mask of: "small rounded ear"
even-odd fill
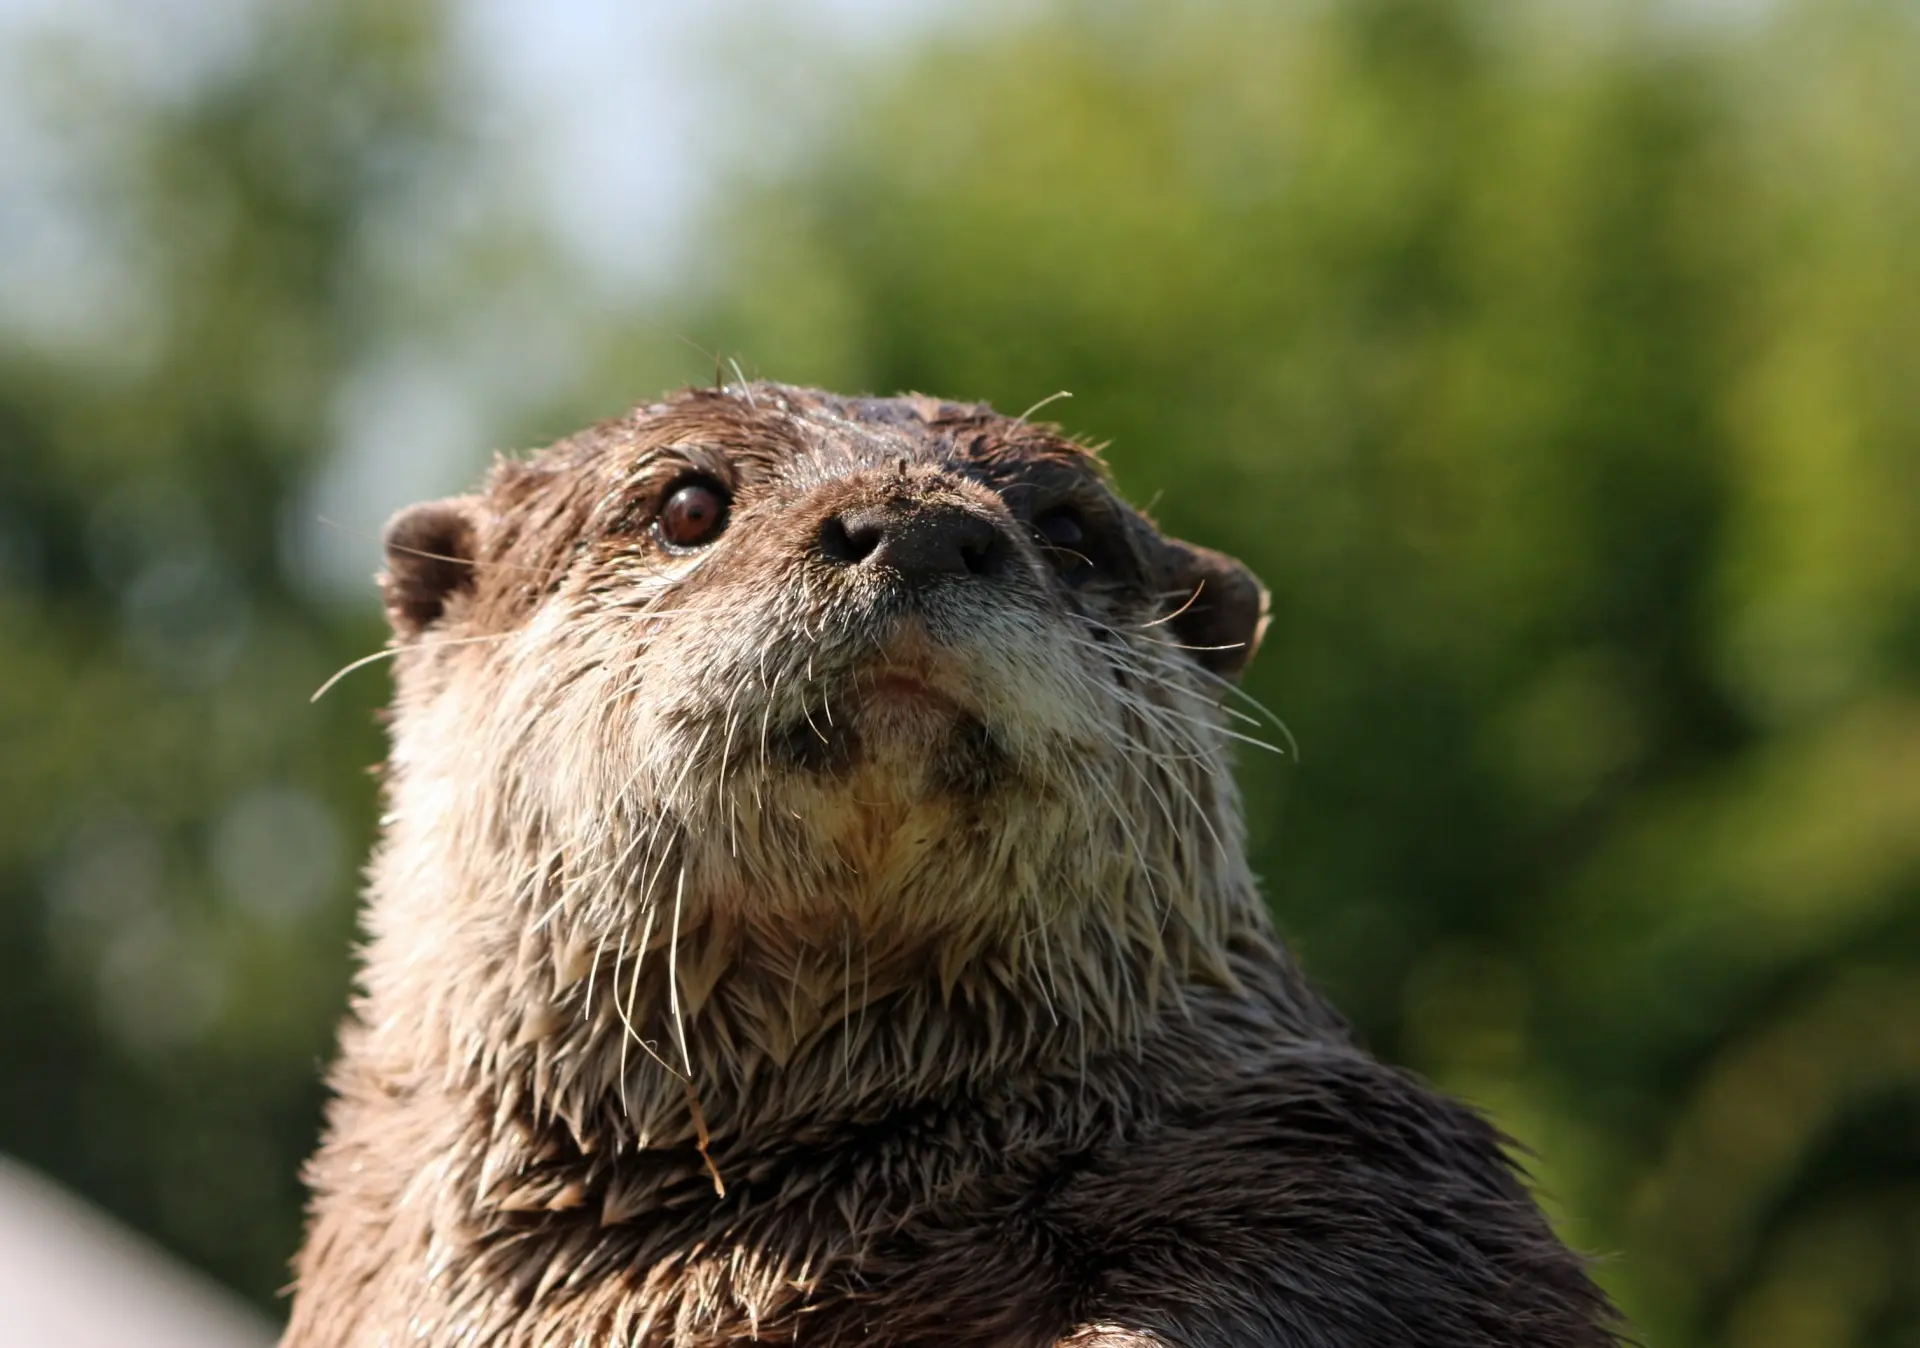
[[[1252,658],[1264,634],[1268,620],[1268,591],[1245,565],[1224,553],[1169,538],[1164,540],[1168,565],[1168,586],[1181,606],[1166,624],[1202,666],[1223,677],[1236,678]]]
[[[472,500],[466,497],[407,506],[389,521],[384,534],[386,569],[378,579],[390,623],[398,636],[411,639],[440,617],[450,596],[473,587],[477,538]]]

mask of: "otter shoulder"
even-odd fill
[[[1183,1074],[1181,1098],[1122,1145],[1077,1167],[1047,1198],[1047,1217],[1086,1274],[1074,1320],[1086,1328],[1066,1343],[1221,1348],[1227,1345],[1420,1345],[1424,1348],[1495,1344],[1550,1348],[1615,1345],[1609,1308],[1579,1259],[1554,1237],[1506,1152],[1506,1139],[1478,1113],[1343,1045],[1280,1042]]]

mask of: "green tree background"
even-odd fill
[[[568,318],[569,359],[536,399],[489,415],[472,464],[712,371],[703,346],[766,376],[881,392],[915,388],[1047,412],[1109,447],[1120,482],[1177,531],[1238,551],[1273,587],[1275,624],[1248,685],[1299,737],[1300,763],[1243,762],[1257,862],[1284,930],[1376,1049],[1479,1101],[1530,1146],[1556,1212],[1655,1344],[1772,1346],[1920,1344],[1920,86],[1920,13],[1892,0],[1708,6],[1365,0],[1336,5],[1040,5],[881,64],[826,72],[843,92],[815,145],[732,182],[683,286],[612,310],[508,200],[472,202],[445,247],[409,246],[408,231],[481,154],[443,12],[431,3],[311,3],[265,8],[234,56],[181,92],[140,101],[61,49],[8,53],[95,168],[88,208],[115,262],[101,320],[69,329],[0,322],[0,1141],[268,1305],[299,1233],[297,1165],[313,1141],[322,1061],[347,984],[355,867],[372,831],[381,676],[362,673],[312,707],[306,694],[382,638],[371,604],[326,599],[285,540],[333,441],[333,407],[368,350],[449,341],[512,292]]]

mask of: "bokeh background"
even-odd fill
[[[1655,1345],[1920,1345],[1920,9],[1899,0],[1407,0],[708,5],[492,0],[9,0],[0,19],[0,1150],[48,1173],[277,1315],[333,1027],[346,996],[357,868],[373,828],[384,672],[368,668],[310,705],[327,675],[384,640],[370,582],[388,509],[466,484],[495,450],[534,445],[718,368],[875,393],[917,389],[1046,412],[1107,449],[1121,484],[1173,529],[1242,554],[1273,588],[1274,627],[1247,686],[1292,727],[1301,760],[1243,762],[1257,862],[1283,930],[1375,1049],[1478,1101],[1530,1147],[1554,1212]]]

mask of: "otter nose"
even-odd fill
[[[1005,543],[994,522],[957,505],[907,501],[893,501],[856,507],[826,519],[818,537],[819,552],[830,561],[848,565],[891,569],[908,578],[924,578],[939,575],[991,577],[999,573],[1004,563]]]

